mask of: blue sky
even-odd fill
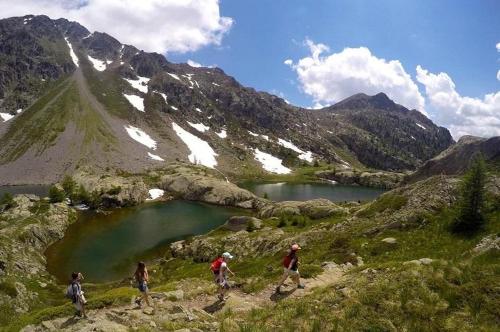
[[[92,31],[106,32],[124,43],[133,45],[145,50],[164,53],[171,62],[186,62],[192,60],[205,65],[216,65],[245,85],[280,95],[295,105],[307,107],[319,107],[331,104],[358,92],[370,94],[384,92],[395,101],[407,107],[420,110],[438,124],[447,127],[455,138],[468,134],[486,137],[500,135],[500,0],[308,0],[119,0],[26,0],[20,1],[0,0],[0,18],[30,14],[45,14],[53,18],[64,17],[81,23]]]
[[[304,57],[309,52],[302,42],[307,38],[328,45],[332,52],[338,52],[347,47],[367,46],[375,56],[389,60],[400,60],[407,72],[414,78],[416,65],[421,65],[432,72],[446,72],[452,77],[460,94],[476,97],[498,90],[500,83],[496,78],[496,72],[500,68],[499,55],[494,47],[500,40],[500,1],[376,1],[346,0],[342,1],[264,0],[243,1],[223,0],[221,4],[221,15],[234,18],[234,24],[220,46],[210,46],[200,50],[183,54],[167,54],[167,58],[175,62],[194,60],[204,64],[216,64],[244,84],[261,90],[282,92],[291,103],[307,106],[312,105],[311,97],[301,92],[296,80],[296,74],[282,62],[287,58],[296,59]]]

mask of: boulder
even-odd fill
[[[397,240],[396,239],[392,237],[387,237],[389,238],[385,238],[380,241],[388,244],[396,244],[397,242]]]
[[[264,218],[278,217],[284,215],[303,215],[313,219],[320,219],[346,213],[347,210],[326,199],[313,199],[315,200],[303,201],[286,201],[268,204],[262,207],[259,212],[259,217]]]
[[[262,220],[259,219],[254,217],[248,216],[234,216],[230,218],[229,218],[223,226],[226,229],[235,232],[247,229],[249,225],[251,225],[256,229],[260,229],[262,226]]]
[[[257,208],[265,204],[266,200],[259,198],[252,193],[233,184],[224,180],[203,174],[194,173],[188,169],[183,170],[181,167],[176,173],[170,174],[166,174],[161,177],[159,187],[164,190],[169,192],[182,199],[200,201],[219,205],[232,206],[249,209],[252,208]]]

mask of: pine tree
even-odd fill
[[[57,203],[61,202],[65,199],[65,195],[64,191],[59,189],[55,186],[54,185],[49,188],[49,199],[51,203]]]
[[[484,188],[486,179],[486,169],[483,157],[479,154],[475,159],[472,165],[465,175],[460,190],[460,197],[457,215],[453,222],[452,226],[453,232],[466,233],[472,233],[477,231],[483,227],[485,220],[483,213],[485,190]]]

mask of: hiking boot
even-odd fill
[[[276,286],[275,292],[278,294],[282,293],[281,292],[281,288],[279,285],[277,288]]]
[[[303,289],[306,287],[304,285],[300,284],[296,287],[299,289]]]
[[[224,295],[220,294],[219,296],[218,294],[218,298],[221,302],[224,301],[225,301]]]

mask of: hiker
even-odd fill
[[[80,272],[73,272],[71,277],[72,277],[67,289],[66,296],[71,299],[73,304],[77,311],[77,315],[80,317],[87,318],[85,310],[85,305],[87,302],[84,296],[84,292],[82,290],[81,286],[81,282],[84,278]]]
[[[234,276],[234,274],[229,268],[227,264],[229,260],[235,258],[228,252],[223,252],[222,256],[213,261],[210,268],[214,275],[215,282],[219,287],[219,293],[218,298],[221,302],[225,300],[225,294],[229,288],[227,277],[228,272]]]
[[[137,283],[137,287],[141,293],[141,299],[135,302],[140,306],[141,306],[141,300],[145,301],[147,305],[151,307],[148,296],[148,284],[147,286],[149,279],[148,272],[144,262],[138,262],[137,268],[134,274],[134,278]]]
[[[291,244],[291,246],[283,260],[284,272],[279,284],[276,288],[276,293],[281,293],[281,287],[289,276],[296,284],[298,289],[303,289],[306,287],[300,283],[300,275],[298,269],[299,263],[299,259],[297,253],[301,248],[297,243]]]

